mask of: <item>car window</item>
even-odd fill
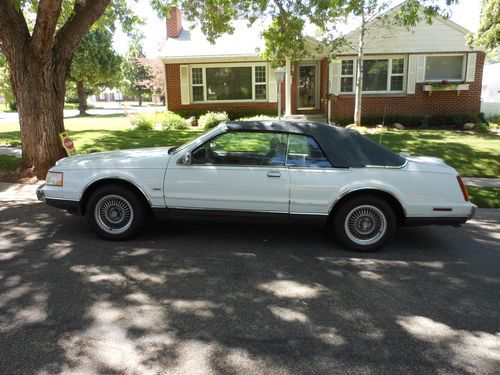
[[[284,165],[286,152],[287,139],[287,135],[284,134],[264,132],[227,132],[205,143],[192,152],[192,164],[233,165],[264,165],[275,166]]]
[[[290,135],[287,159],[287,165],[301,167],[319,167],[324,168],[332,166],[317,143],[312,137],[301,135]]]

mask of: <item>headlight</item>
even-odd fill
[[[53,186],[63,186],[63,173],[61,172],[51,172],[49,171],[46,178],[46,185]]]

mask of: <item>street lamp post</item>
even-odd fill
[[[278,85],[278,120],[281,120],[281,103],[282,95],[281,93],[282,83],[285,77],[286,71],[287,70],[283,67],[279,67],[274,69],[275,77],[276,80]]]

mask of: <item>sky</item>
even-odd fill
[[[145,24],[140,28],[144,35],[143,48],[146,56],[151,58],[158,57],[158,53],[162,46],[165,40],[166,30],[165,20],[159,19],[156,14],[151,8],[148,0],[138,0],[137,3],[131,3],[136,13],[145,20]],[[460,0],[457,5],[452,6],[452,20],[460,25],[473,32],[477,30],[479,24],[480,12],[480,0]],[[115,33],[114,44],[115,48],[120,54],[125,54],[127,50],[128,38],[119,30]],[[397,5],[402,0],[394,0],[392,5]]]

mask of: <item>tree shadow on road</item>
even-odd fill
[[[488,232],[429,228],[401,229],[392,244],[381,252],[372,254],[353,253],[340,249],[318,228],[258,224],[170,222],[154,221],[140,238],[127,242],[103,242],[87,229],[84,220],[40,205],[9,205],[0,208],[0,367],[4,373],[50,373],[73,372],[120,373],[226,373],[230,374],[295,373],[493,373],[498,359],[498,303],[499,277],[492,262],[499,262],[499,255]],[[455,248],[462,241],[469,241],[475,254],[468,254]],[[483,264],[478,257],[487,257]]]

